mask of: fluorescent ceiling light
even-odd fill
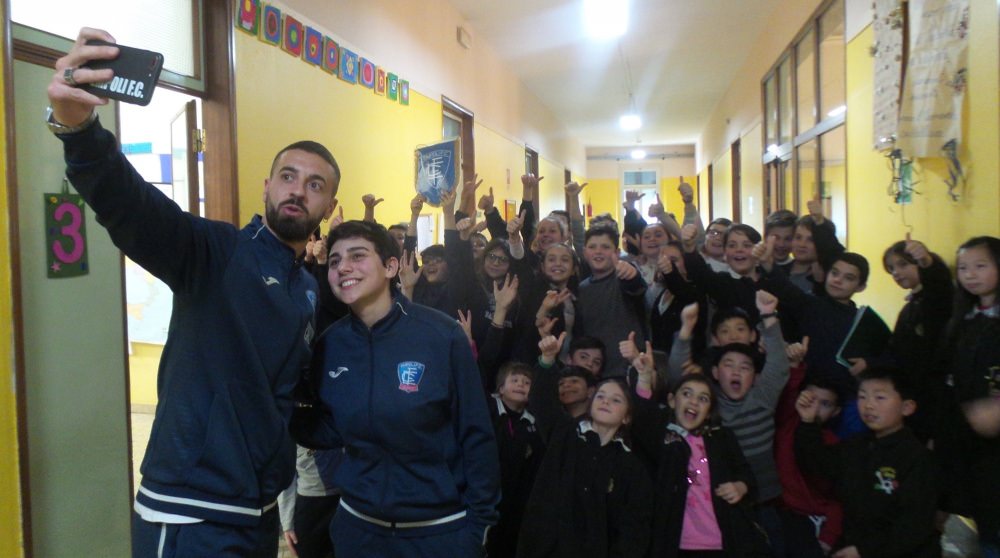
[[[780,154],[780,149],[778,145],[776,144],[771,144],[766,148],[767,152],[773,154],[771,155],[776,155]]]
[[[645,159],[647,154],[645,150],[640,149],[636,149],[631,152],[631,158],[635,160],[640,160]]]
[[[829,111],[827,114],[828,117],[832,118],[840,115],[846,113],[847,109],[846,105],[841,105]]]
[[[628,0],[584,0],[584,26],[587,36],[596,40],[605,40],[617,38],[625,34],[628,24]]]
[[[627,114],[620,117],[619,122],[620,128],[627,131],[636,130],[642,127],[642,123],[641,118],[636,114]]]

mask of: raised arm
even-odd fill
[[[761,290],[756,292],[756,304],[762,318],[762,333],[766,354],[766,358],[763,370],[755,382],[751,392],[753,397],[771,409],[775,409],[783,389],[789,378],[789,363],[779,322],[777,318],[777,311],[778,299],[768,292]]]
[[[362,196],[362,201],[365,209],[363,221],[375,223],[375,206],[384,201],[384,198],[377,198],[372,194],[369,193]]]

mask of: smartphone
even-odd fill
[[[129,47],[95,39],[87,41],[87,45],[114,46],[119,47],[119,54],[115,59],[89,61],[80,67],[95,69],[111,69],[115,72],[112,80],[106,82],[82,85],[81,88],[95,95],[142,106],[149,105],[162,68],[164,59],[162,54],[156,52]]]

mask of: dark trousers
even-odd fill
[[[483,554],[483,542],[480,535],[472,534],[465,521],[460,520],[450,524],[417,530],[407,529],[393,529],[377,526],[360,519],[341,508],[335,515],[330,527],[330,534],[337,558],[438,558],[442,557],[457,558],[481,558]]]
[[[783,508],[780,512],[784,528],[784,537],[785,555],[789,558],[823,558],[825,555],[819,543],[816,526],[809,517]]]
[[[330,558],[334,556],[332,542],[330,538],[330,525],[338,506],[340,499],[339,495],[313,497],[300,495],[296,496],[293,524],[298,543],[294,545],[299,558]]]
[[[132,558],[180,558],[200,556],[255,558],[273,558],[277,555],[280,524],[276,506],[263,515],[259,524],[252,527],[236,526],[206,521],[189,524],[148,523],[133,511],[132,548]]]

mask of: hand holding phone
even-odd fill
[[[98,83],[80,85],[81,88],[95,95],[143,106],[148,105],[152,98],[156,83],[161,72],[164,59],[161,53],[124,46],[96,39],[86,41],[86,45],[107,46],[116,46],[119,50],[119,54],[116,58],[108,60],[92,60],[82,64],[80,68],[99,69],[111,69],[115,76],[109,81]]]

